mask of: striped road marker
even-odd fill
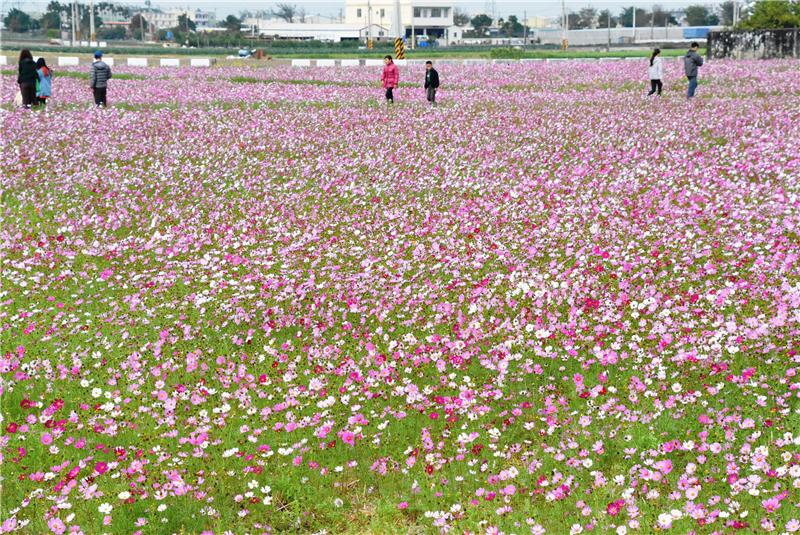
[[[395,53],[395,59],[405,59],[405,53],[404,42],[402,38],[399,37],[395,39],[395,47],[394,45]]]

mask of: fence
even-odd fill
[[[713,58],[760,59],[796,57],[800,57],[800,46],[798,28],[792,29],[761,30],[745,31],[713,31],[709,33],[707,44],[708,57]]]

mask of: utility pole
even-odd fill
[[[607,22],[608,42],[607,47],[607,51],[610,51],[611,43],[611,13],[609,9],[608,11]]]
[[[566,10],[566,0],[562,0],[562,49],[566,50],[568,46],[567,34],[568,30],[568,18]]]
[[[654,36],[654,28],[655,8],[655,4],[652,9],[651,20],[651,34],[650,39],[653,40]]]
[[[367,48],[372,49],[374,45],[373,43],[372,22],[372,13],[371,2],[368,1],[367,5],[368,29]]]
[[[96,41],[95,26],[94,9],[93,4],[93,0],[89,0],[90,20],[90,44]]]
[[[76,39],[75,16],[75,1],[73,0],[70,7],[71,11],[70,10],[71,28],[71,46],[75,46]]]
[[[632,23],[633,29],[632,42],[635,43],[636,39],[636,9],[635,5],[633,6],[632,7]]]
[[[143,44],[145,41],[144,25],[144,21],[143,12],[140,12],[140,26],[141,38]]]
[[[405,59],[405,49],[404,42],[405,32],[404,25],[402,24],[400,0],[394,0],[394,3],[392,29],[391,33],[392,33],[394,37],[395,59]],[[412,9],[412,22],[413,20],[413,7]],[[412,36],[412,43],[413,41],[413,34]]]
[[[733,26],[735,29],[738,24],[739,13],[738,6],[738,2],[737,0],[733,0],[732,4],[733,10],[732,16],[733,22]]]
[[[525,9],[523,12],[524,38],[523,39],[523,46],[527,46],[528,33],[527,16],[527,12]]]

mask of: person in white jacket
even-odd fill
[[[662,60],[660,56],[660,49],[656,48],[653,51],[649,60],[648,75],[650,80],[651,88],[648,94],[648,96],[655,94],[661,96],[663,84],[661,80],[663,72],[662,67]]]

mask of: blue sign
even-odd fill
[[[166,39],[171,40],[174,38],[173,32],[169,31],[167,31],[166,34]]]
[[[703,39],[707,38],[709,32],[709,28],[705,27],[696,27],[692,28],[683,28],[683,39]]]

